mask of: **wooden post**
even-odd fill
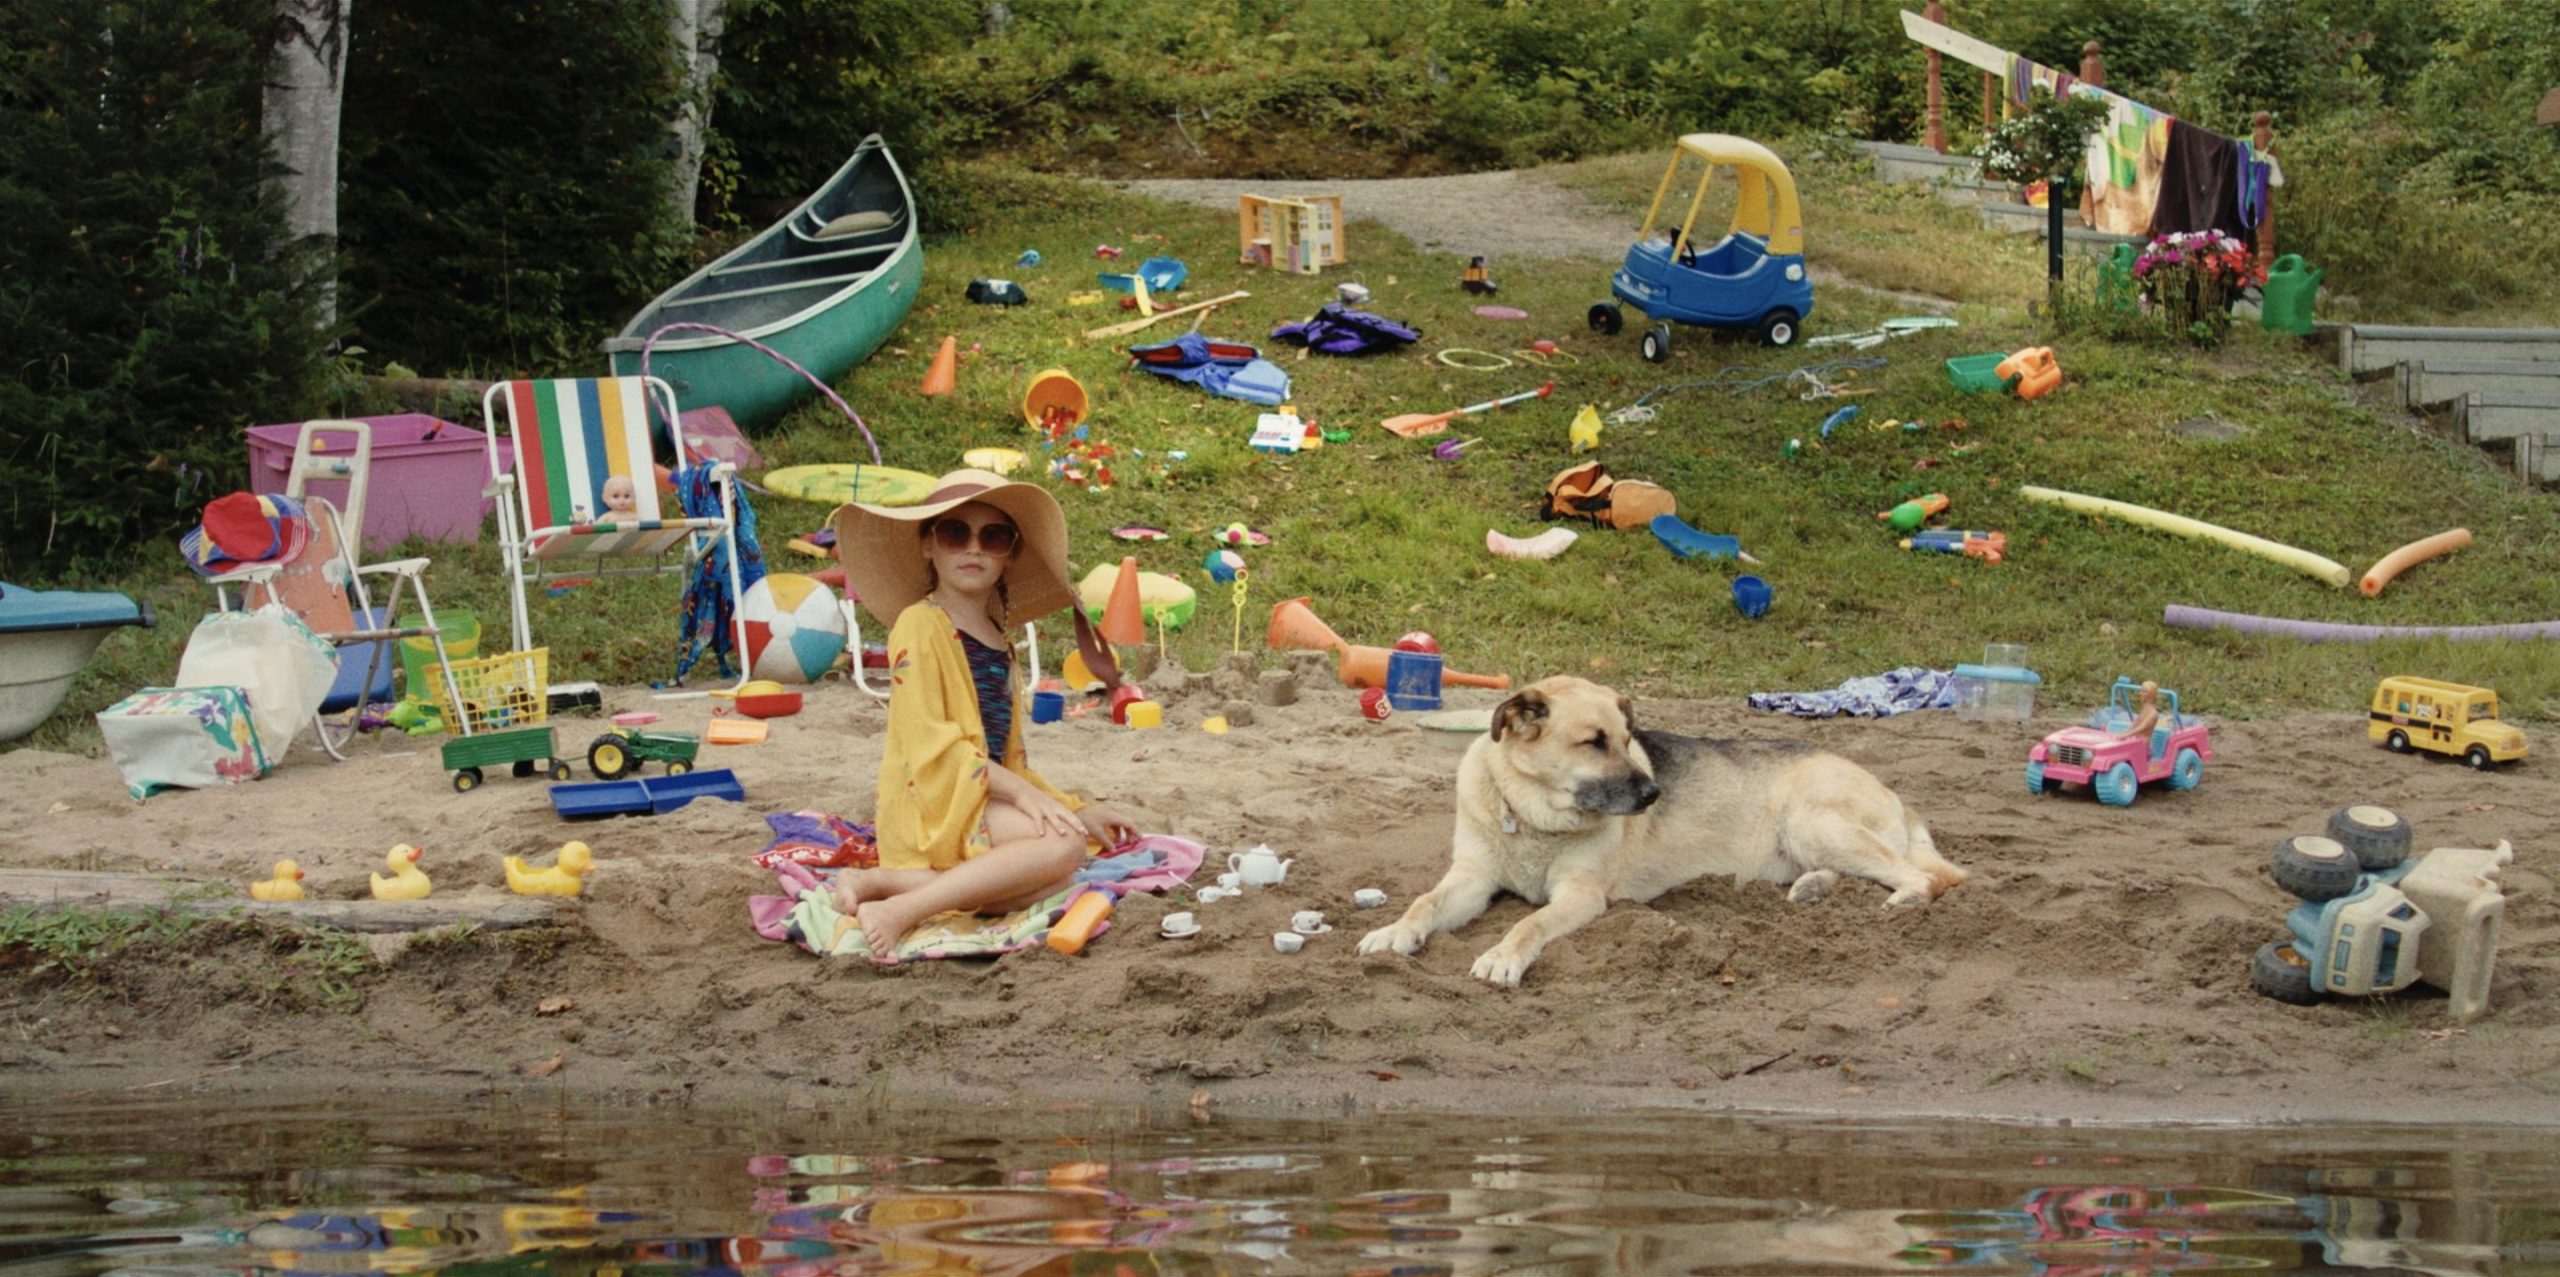
[[[2080,82],[2103,88],[2106,84],[2106,75],[2101,53],[2100,43],[2095,38],[2084,43],[2078,76]]]
[[[1942,54],[1934,48],[1926,50],[1926,122],[1925,145],[1942,156],[1947,150],[1943,113]],[[1945,16],[1942,0],[1929,0],[1922,15],[1931,21],[1943,24]]]
[[[1999,91],[1999,78],[1987,70],[1983,73],[1982,84],[1981,115],[1983,132],[1988,133],[1997,123],[1996,109]]]
[[[2270,185],[2262,203],[2260,220],[2256,227],[2256,258],[2262,271],[2270,266],[2275,255],[2273,189]],[[2271,114],[2262,110],[2253,114],[2251,146],[2260,154],[2271,154],[2272,138]]]

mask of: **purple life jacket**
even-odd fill
[[[1362,355],[1395,350],[1419,340],[1422,334],[1418,330],[1371,313],[1349,309],[1339,303],[1327,303],[1305,323],[1284,325],[1271,332],[1274,339],[1305,346],[1318,353],[1333,355]]]

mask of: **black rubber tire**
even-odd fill
[[[1782,348],[1794,345],[1800,336],[1800,318],[1792,309],[1778,308],[1763,316],[1754,330],[1755,338],[1765,345]]]
[[[453,774],[452,785],[456,793],[466,793],[478,787],[483,782],[483,774],[479,768],[464,768]]]
[[[2354,893],[2361,871],[2353,854],[2343,845],[2323,835],[2298,835],[2281,842],[2271,859],[2270,870],[2277,884],[2288,892],[2313,904],[2337,899]]]
[[[1587,314],[1587,323],[1590,331],[1603,336],[1613,336],[1622,330],[1624,321],[1622,309],[1614,303],[1600,302],[1593,305]]]
[[[2474,770],[2485,771],[2492,767],[2493,760],[2485,746],[2473,745],[2464,754],[2464,762]]]
[[[521,779],[532,776],[537,768],[533,760],[518,760],[511,765],[511,773],[514,778]]]
[[[1659,364],[1666,361],[1670,352],[1671,336],[1668,324],[1656,324],[1648,327],[1641,340],[1640,353],[1647,362]]]
[[[555,759],[550,762],[548,770],[548,777],[555,782],[566,782],[571,778],[572,772],[570,764],[566,760]]]
[[[2269,943],[2260,947],[2252,959],[2251,982],[2254,989],[2266,997],[2292,1005],[2305,1006],[2315,1003],[2320,996],[2313,983],[2308,962],[2302,958],[2289,939]]]
[[[2404,754],[2412,752],[2411,742],[2404,731],[2395,729],[2388,733],[2385,741],[2386,749],[2390,752]]]
[[[2409,824],[2395,812],[2375,805],[2361,804],[2340,809],[2331,816],[2328,825],[2328,836],[2346,847],[2364,871],[2371,872],[2388,869],[2403,862],[2410,852],[2412,839]]]
[[[685,774],[693,770],[694,765],[690,760],[676,759],[668,762],[666,770],[668,775],[672,776]]]
[[[591,770],[600,780],[613,780],[621,778],[633,768],[627,743],[619,733],[608,733],[594,740],[587,752],[587,760]]]

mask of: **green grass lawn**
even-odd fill
[[[1230,596],[1200,569],[1213,530],[1239,519],[1273,536],[1250,562],[1241,631],[1250,650],[1274,601],[1300,595],[1346,639],[1380,645],[1413,628],[1436,633],[1452,667],[1533,677],[1573,671],[1640,693],[1699,696],[1817,687],[1895,666],[1977,660],[1985,641],[2028,643],[2049,712],[2077,713],[2119,673],[2160,680],[2206,714],[2358,707],[2378,676],[2406,671],[2499,688],[2514,718],[2560,716],[2560,643],[2312,644],[2165,629],[2164,604],[2384,625],[2464,625],[2560,618],[2560,497],[2525,491],[2492,460],[2365,406],[2319,353],[2244,323],[2213,353],[2055,336],[2028,307],[2043,296],[2040,247],[1983,231],[1921,190],[1876,184],[1847,156],[1801,162],[1810,261],[1877,288],[1947,297],[1963,327],[1902,338],[1874,350],[1766,349],[1683,329],[1665,365],[1638,358],[1635,327],[1605,340],[1584,331],[1584,311],[1606,293],[1605,265],[1493,257],[1502,302],[1531,312],[1526,323],[1480,319],[1458,284],[1464,257],[1419,251],[1353,210],[1351,266],[1304,278],[1235,264],[1233,214],[1143,201],[1068,181],[990,169],[1014,212],[1002,226],[929,244],[925,297],[896,339],[841,385],[894,466],[939,473],[973,446],[1038,448],[1015,406],[1033,372],[1064,366],[1092,392],[1091,437],[1119,450],[1108,492],[1054,484],[1072,526],[1077,573],[1125,554],[1201,589],[1200,616],[1170,640],[1184,665],[1208,669],[1230,646]],[[1257,409],[1126,370],[1122,344],[1178,336],[1187,318],[1111,344],[1079,335],[1126,313],[1065,300],[1092,285],[1095,244],[1187,260],[1187,299],[1252,290],[1202,324],[1208,336],[1256,342],[1293,374],[1300,410],[1354,438],[1291,458],[1247,447]],[[1644,531],[1592,530],[1557,560],[1514,564],[1486,553],[1485,530],[1532,535],[1543,484],[1569,462],[1566,425],[1581,403],[1613,410],[1651,392],[1654,420],[1609,428],[1596,455],[1616,475],[1666,485],[1690,525],[1739,537],[1761,565],[1676,559]],[[533,600],[555,678],[648,683],[670,675],[677,583],[622,579]],[[2361,571],[2392,547],[2458,525],[2478,535],[2468,551],[2418,568],[2375,600],[2233,550],[2076,515],[2017,497],[2031,483],[2152,506],[2300,547]],[[206,589],[155,550],[107,586],[150,599],[161,627],[114,636],[33,745],[96,751],[92,713],[134,687],[165,683]],[[1371,309],[1424,331],[1417,350],[1368,360],[1303,359],[1263,334],[1312,313],[1346,279],[1372,289]],[[1956,393],[1942,369],[1948,357],[2051,343],[2068,377],[2062,391],[2037,402]],[[2006,532],[2008,562],[1902,552],[1875,513],[1931,490],[1952,498],[1944,525]],[[430,585],[440,606],[473,608],[502,645],[507,591],[492,538],[475,547],[437,546]],[[1480,439],[1455,463],[1377,427],[1390,414],[1447,409],[1534,387],[1552,376],[1552,399],[1457,421],[1451,437]],[[771,464],[868,459],[859,433],[818,402],[757,442]],[[1572,165],[1563,180],[1638,219],[1661,170],[1651,153]],[[1877,291],[1835,286],[1821,291],[1809,334],[1856,330],[1908,310]],[[1553,338],[1572,358],[1553,367],[1461,372],[1431,357],[1445,347],[1510,350]],[[823,523],[825,508],[759,496],[762,542],[775,569],[806,563],[783,543]],[[1836,358],[1886,358],[1840,383],[1865,394],[1808,403],[1781,380],[1788,370]],[[941,335],[966,348],[957,396],[925,400],[913,389]],[[1011,311],[967,304],[961,291],[979,275],[1019,279],[1034,303]],[[1730,605],[1729,580],[1747,569],[1775,585],[1774,609],[1749,621]],[[1819,450],[1784,454],[1847,402],[1863,412]],[[1131,546],[1106,534],[1126,522],[1171,528],[1173,541]],[[1963,430],[1875,430],[1873,422],[1959,417]],[[1711,379],[1768,381],[1742,394],[1694,384]],[[1026,247],[1046,254],[1041,268],[1013,264]]]

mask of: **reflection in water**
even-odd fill
[[[2560,1273],[2560,1147],[2521,1132],[2114,1132],[1958,1125],[1890,1127],[1687,1118],[1490,1125],[1460,1119],[1158,1126],[1145,1120],[1001,1114],[1002,1134],[810,1117],[804,1127],[699,1111],[634,1120],[519,1113],[455,1122],[356,1122],[281,1112],[247,1125],[194,1112],[0,1114],[0,1277],[437,1274],[459,1277],[860,1277],[867,1274],[1361,1273],[1398,1274],[2422,1272],[2456,1274]]]

